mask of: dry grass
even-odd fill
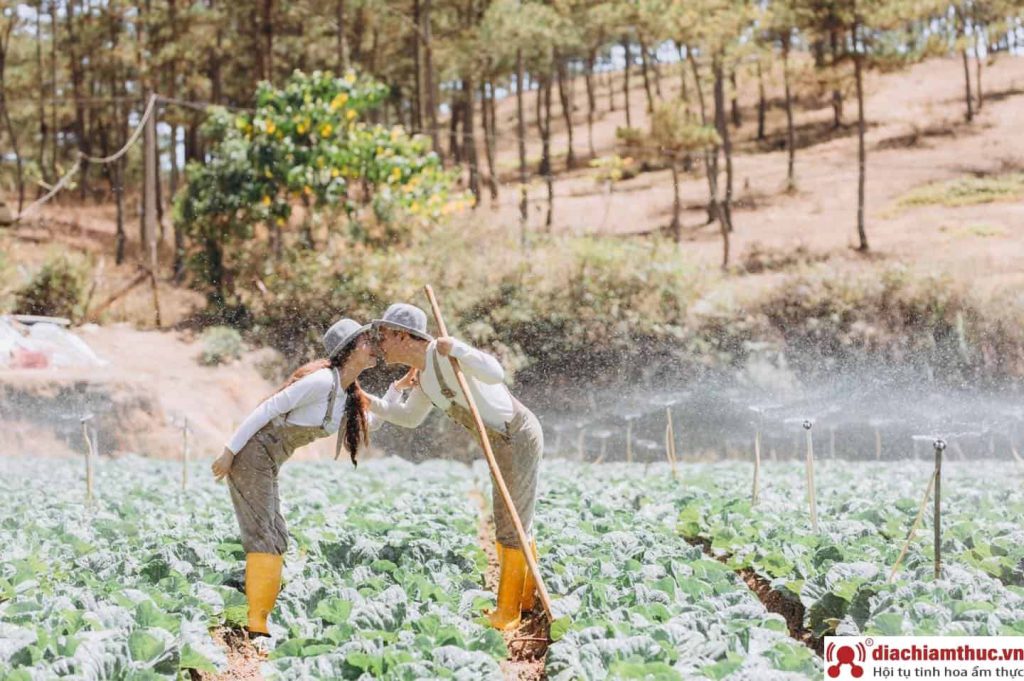
[[[1024,197],[1024,172],[980,177],[967,177],[946,181],[929,183],[916,188],[905,194],[898,201],[899,207],[906,208],[928,205],[938,205],[948,207],[957,207],[1003,201],[1013,201]]]

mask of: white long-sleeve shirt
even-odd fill
[[[277,417],[285,417],[284,424],[314,427],[324,426],[328,433],[338,432],[347,399],[346,394],[339,381],[338,390],[329,420],[325,426],[324,419],[333,386],[333,369],[325,368],[311,373],[266,399],[244,420],[227,443],[228,449],[237,454],[258,431]],[[368,413],[368,428],[375,431],[381,424]]]
[[[471,392],[485,424],[500,431],[505,430],[505,424],[514,418],[513,398],[504,383],[504,370],[495,358],[458,340],[454,340],[451,355],[459,361]],[[427,346],[425,368],[420,374],[419,386],[413,388],[405,401],[401,401],[401,392],[392,385],[383,398],[370,395],[370,411],[383,420],[405,427],[412,428],[421,425],[434,405],[446,412],[451,402],[443,396],[435,369],[436,340]],[[468,408],[448,358],[438,355],[438,364],[445,382],[455,394],[454,401],[463,407]]]

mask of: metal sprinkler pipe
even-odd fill
[[[814,461],[812,431],[812,422],[809,420],[804,420],[802,425],[806,432],[806,467],[807,485],[812,531],[818,533],[818,525],[814,478]]]
[[[933,444],[935,453],[934,490],[934,578],[939,580],[941,573],[941,475],[942,453],[946,448],[946,442],[938,437]]]

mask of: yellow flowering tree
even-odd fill
[[[226,260],[225,253],[283,254],[294,207],[304,206],[304,225],[320,214],[340,217],[327,226],[335,232],[347,228],[347,237],[385,248],[405,241],[416,228],[438,220],[459,202],[451,193],[456,178],[445,169],[425,138],[410,136],[401,127],[390,128],[366,122],[366,113],[381,103],[387,92],[387,86],[351,72],[340,78],[328,72],[303,73],[296,71],[284,86],[278,89],[265,82],[257,88],[254,111],[237,113],[215,108],[208,120],[204,132],[216,142],[206,162],[190,164],[186,171],[188,182],[175,199],[175,220],[189,238],[190,261],[209,289],[211,300],[222,303],[230,296],[235,264]],[[314,247],[311,231],[305,228],[294,242],[305,248]],[[262,242],[255,239],[259,224],[267,225],[270,240]]]

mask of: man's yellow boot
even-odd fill
[[[248,629],[251,634],[269,636],[267,618],[274,606],[280,589],[283,561],[283,556],[269,553],[247,553],[246,558],[246,568],[245,589],[248,602]]]
[[[520,603],[527,571],[525,556],[522,550],[504,546],[500,579],[497,596],[497,607],[488,616],[491,626],[502,631],[510,630],[518,626],[521,618],[521,612]]]
[[[532,572],[528,569],[528,565],[527,568],[521,600],[521,608],[522,612],[531,612],[535,606],[537,591],[537,584]],[[531,549],[535,562],[539,559],[535,539],[531,539]]]

